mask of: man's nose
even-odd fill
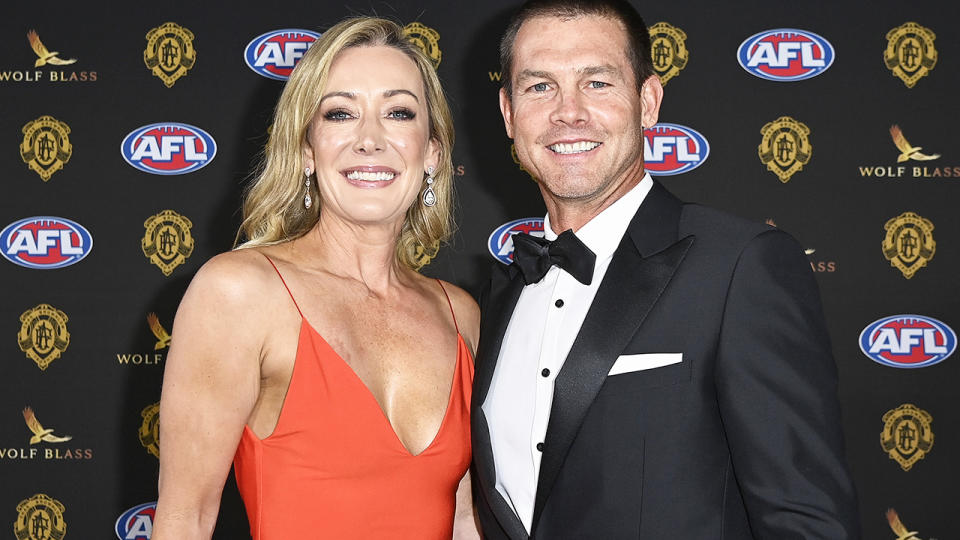
[[[556,106],[551,114],[551,121],[572,125],[576,125],[586,123],[589,119],[589,112],[586,106],[585,97],[582,92],[575,89],[560,91],[557,96]]]

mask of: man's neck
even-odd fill
[[[541,191],[550,219],[551,228],[557,235],[569,229],[577,231],[639,184],[646,174],[641,166],[638,174],[632,174],[624,181],[620,183],[612,190],[595,198],[589,200],[557,198],[550,194],[540,185]]]

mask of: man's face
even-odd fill
[[[605,199],[618,192],[618,187],[638,181],[642,173],[643,126],[651,126],[656,122],[662,90],[657,77],[651,77],[639,93],[627,52],[627,39],[622,25],[614,19],[596,16],[582,16],[567,20],[554,17],[535,17],[523,23],[515,39],[513,55],[512,100],[501,90],[500,102],[507,133],[513,139],[522,165],[538,179],[549,208],[551,198],[556,204],[574,204]]]

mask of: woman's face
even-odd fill
[[[422,189],[425,169],[439,163],[439,146],[429,136],[429,114],[423,83],[417,65],[401,51],[388,46],[362,46],[348,48],[339,53],[332,63],[326,88],[315,116],[311,121],[303,150],[304,166],[316,171],[317,184],[321,197],[323,211],[351,223],[370,225],[399,225]]]

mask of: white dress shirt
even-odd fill
[[[554,382],[578,333],[611,260],[630,222],[653,185],[651,177],[646,173],[640,183],[578,230],[575,235],[597,255],[591,285],[584,285],[558,266],[553,266],[541,281],[524,287],[508,324],[489,390],[482,408],[488,423],[496,473],[496,487],[530,533],[542,451],[553,398]],[[545,239],[554,240],[558,234],[552,230],[549,213],[544,220]]]

